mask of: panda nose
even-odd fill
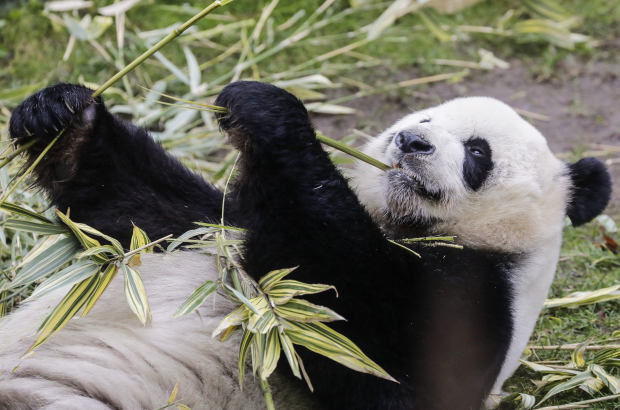
[[[395,142],[396,144],[402,152],[407,153],[429,155],[435,151],[435,147],[426,141],[421,138],[420,136],[413,133],[404,131],[399,133],[396,137]]]

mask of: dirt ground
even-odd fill
[[[505,102],[514,107],[548,117],[543,120],[526,118],[546,136],[552,151],[564,159],[570,155],[561,155],[573,151],[599,151],[587,155],[594,154],[607,161],[614,185],[614,193],[608,212],[614,216],[620,209],[620,65],[602,62],[590,63],[578,63],[562,66],[562,80],[547,82],[538,82],[521,61],[513,61],[509,69],[486,72],[476,71],[459,84],[437,83],[424,89],[416,88],[399,97],[377,96],[364,97],[345,104],[358,110],[358,115],[329,116],[317,115],[313,119],[318,130],[335,139],[350,134],[353,128],[375,135],[400,118],[412,111],[435,105],[451,98],[466,96],[490,96]],[[601,152],[601,148],[589,144],[603,144],[613,146],[606,152]],[[351,91],[337,90],[333,96],[345,95]],[[619,158],[616,165],[613,158]]]

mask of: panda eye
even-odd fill
[[[476,146],[471,146],[469,147],[468,148],[469,152],[475,156],[482,157],[486,155],[485,151],[481,148]]]

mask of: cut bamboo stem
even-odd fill
[[[38,139],[33,139],[33,140],[23,145],[8,155],[7,156],[0,164],[0,169],[1,169],[9,163],[17,156],[29,148],[36,143]]]
[[[316,134],[317,139],[322,143],[332,147],[352,156],[360,160],[376,167],[381,170],[386,171],[390,169],[389,166],[353,148],[349,147],[344,144],[340,142],[327,137],[321,134],[317,133]]]
[[[93,94],[93,97],[97,97],[107,89],[157,51],[174,39],[179,36],[190,27],[194,25],[198,21],[206,16],[216,9],[233,0],[217,0],[182,25],[175,29],[169,34],[123,69],[98,88]]]

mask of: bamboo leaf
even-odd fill
[[[502,399],[498,408],[502,410],[506,410],[510,409],[515,410],[527,410],[532,409],[535,403],[535,397],[530,395],[519,393],[514,393]]]
[[[245,231],[245,229],[234,227],[222,225],[214,224],[199,222],[194,222],[194,224],[204,226],[212,227],[229,230],[240,231]]]
[[[280,357],[280,340],[278,336],[279,331],[276,327],[272,328],[267,337],[261,368],[260,375],[263,380],[267,380],[270,375],[272,374],[276,367]]]
[[[585,350],[588,345],[594,340],[594,337],[591,337],[583,343],[579,344],[576,348],[571,355],[572,362],[576,368],[581,368],[585,367],[586,363],[584,356]]]
[[[256,308],[258,312],[250,315],[247,328],[250,331],[262,334],[266,334],[273,328],[279,324],[277,319],[270,307],[268,302],[262,295],[257,297],[250,300],[250,301]]]
[[[85,234],[78,225],[72,221],[64,214],[58,210],[56,210],[57,215],[61,220],[64,223],[69,227],[83,247],[87,249],[100,246],[100,243],[96,240]],[[105,257],[97,254],[92,256],[93,261],[101,264],[106,263],[108,259]]]
[[[73,259],[79,249],[79,244],[73,237],[60,240],[43,251],[29,262],[23,266],[14,279],[10,284],[6,285],[6,289],[14,288],[20,286],[31,283],[48,275],[61,266]]]
[[[605,371],[600,365],[594,364],[588,365],[588,369],[605,384],[614,395],[620,393],[620,380],[619,380]]]
[[[592,373],[588,370],[580,373],[576,375],[569,380],[554,387],[544,396],[542,400],[538,403],[539,405],[548,399],[557,394],[574,388],[582,384],[588,379],[592,377]]]
[[[272,286],[268,293],[271,298],[276,305],[281,305],[287,302],[295,296],[320,293],[330,289],[333,289],[337,292],[334,286],[318,284],[308,284],[292,280],[281,280],[280,282]]]
[[[293,373],[297,378],[301,379],[300,369],[299,368],[299,364],[296,357],[294,348],[293,344],[288,336],[283,332],[279,332],[280,343]]]
[[[75,285],[45,320],[42,325],[38,336],[36,340],[26,353],[28,353],[43,343],[52,335],[64,327],[75,315],[85,303],[96,288],[98,277],[94,275],[89,278]]]
[[[289,269],[285,269],[275,270],[270,272],[262,277],[259,281],[259,286],[264,292],[268,293],[271,288],[287,275],[297,268],[291,268]]]
[[[192,410],[192,409],[185,405],[180,403],[179,403],[177,404],[176,405],[178,410]]]
[[[132,236],[130,244],[130,251],[133,251],[150,243],[152,243],[148,236],[143,230],[139,228],[134,225],[133,230]],[[151,253],[153,252],[152,248],[148,249],[141,250],[141,253]]]
[[[109,241],[111,244],[117,251],[119,255],[124,255],[124,250],[121,244],[115,239],[109,236],[104,234],[97,230],[87,225],[80,223],[75,223],[76,226],[83,231],[91,234],[99,236]]]
[[[171,252],[183,243],[182,240],[191,238],[199,235],[203,235],[212,232],[216,230],[216,228],[208,228],[199,228],[192,230],[188,231],[181,235],[177,238],[173,240],[170,240],[171,244],[168,247],[166,251]]]
[[[22,220],[20,219],[10,218],[5,221],[4,227],[15,230],[29,232],[41,235],[46,235],[65,234],[71,231],[65,226],[49,223],[40,223]]]
[[[31,296],[24,301],[24,302],[39,299],[59,289],[70,286],[83,281],[89,278],[99,272],[100,266],[89,260],[85,261],[82,261],[68,267],[56,273],[35,289]]]
[[[325,356],[354,370],[365,373],[396,382],[389,374],[365,355],[352,341],[319,322],[307,323],[294,322],[283,320],[286,326],[284,331],[293,343],[300,344],[313,351]]]
[[[345,320],[344,318],[332,310],[328,308],[316,305],[304,300],[298,299],[292,299],[285,304],[274,307],[275,314],[279,317],[294,321],[303,322],[328,322],[341,320]]]
[[[245,305],[241,305],[236,309],[232,312],[224,317],[216,329],[215,328],[212,334],[212,338],[218,337],[226,330],[230,327],[238,325],[247,320],[249,316],[249,311]]]
[[[96,246],[86,250],[82,252],[77,255],[78,258],[82,258],[95,255],[98,255],[102,253],[110,253],[116,256],[120,256],[117,251],[113,246],[109,245],[103,245],[99,246]],[[107,258],[105,255],[103,256]]]
[[[613,286],[593,291],[574,292],[562,298],[547,299],[544,306],[547,308],[556,307],[562,307],[575,308],[581,306],[620,298],[620,285],[615,285]]]
[[[259,316],[263,316],[262,315],[252,303],[251,301],[246,298],[243,294],[235,289],[229,286],[225,283],[221,284],[225,290],[227,290],[232,293],[235,297],[237,299],[242,303],[246,305],[251,311]]]
[[[240,344],[238,366],[239,364],[239,383],[242,387],[242,383],[245,372],[245,364],[249,348],[254,340],[255,334],[247,330],[245,330]]]
[[[550,374],[567,375],[565,374],[574,375],[580,374],[582,373],[576,370],[562,369],[556,369],[545,366],[540,364],[529,362],[524,360],[520,360],[521,363],[529,367],[533,370],[537,372]]]
[[[229,339],[235,331],[241,328],[241,327],[242,326],[239,325],[235,326],[231,326],[224,331],[223,331],[219,337],[219,342],[223,342]]]
[[[538,16],[546,19],[550,19],[558,22],[566,20],[571,17],[571,14],[565,9],[557,3],[551,0],[521,0],[521,3],[532,13]]]
[[[145,288],[140,275],[139,272],[126,265],[121,263],[120,265],[125,277],[125,295],[128,303],[133,312],[137,315],[140,321],[144,324],[148,321],[152,320],[152,316]]]
[[[178,392],[178,380],[168,400],[168,404],[170,404],[175,403]],[[149,243],[151,242],[146,242]]]
[[[118,265],[114,264],[109,264],[103,274],[100,276],[95,289],[85,304],[84,310],[81,317],[86,316],[94,306],[104,292],[115,277],[119,269]]]
[[[189,297],[178,309],[173,316],[174,317],[185,315],[192,312],[202,305],[208,296],[212,294],[219,286],[218,284],[212,281],[207,281],[194,290],[194,291]]]
[[[597,352],[592,359],[592,363],[597,364],[603,364],[606,360],[614,358],[620,357],[620,348],[610,348],[608,349],[603,349]]]
[[[596,397],[605,386],[605,383],[597,378],[593,377],[590,377],[581,384],[579,388]]]

